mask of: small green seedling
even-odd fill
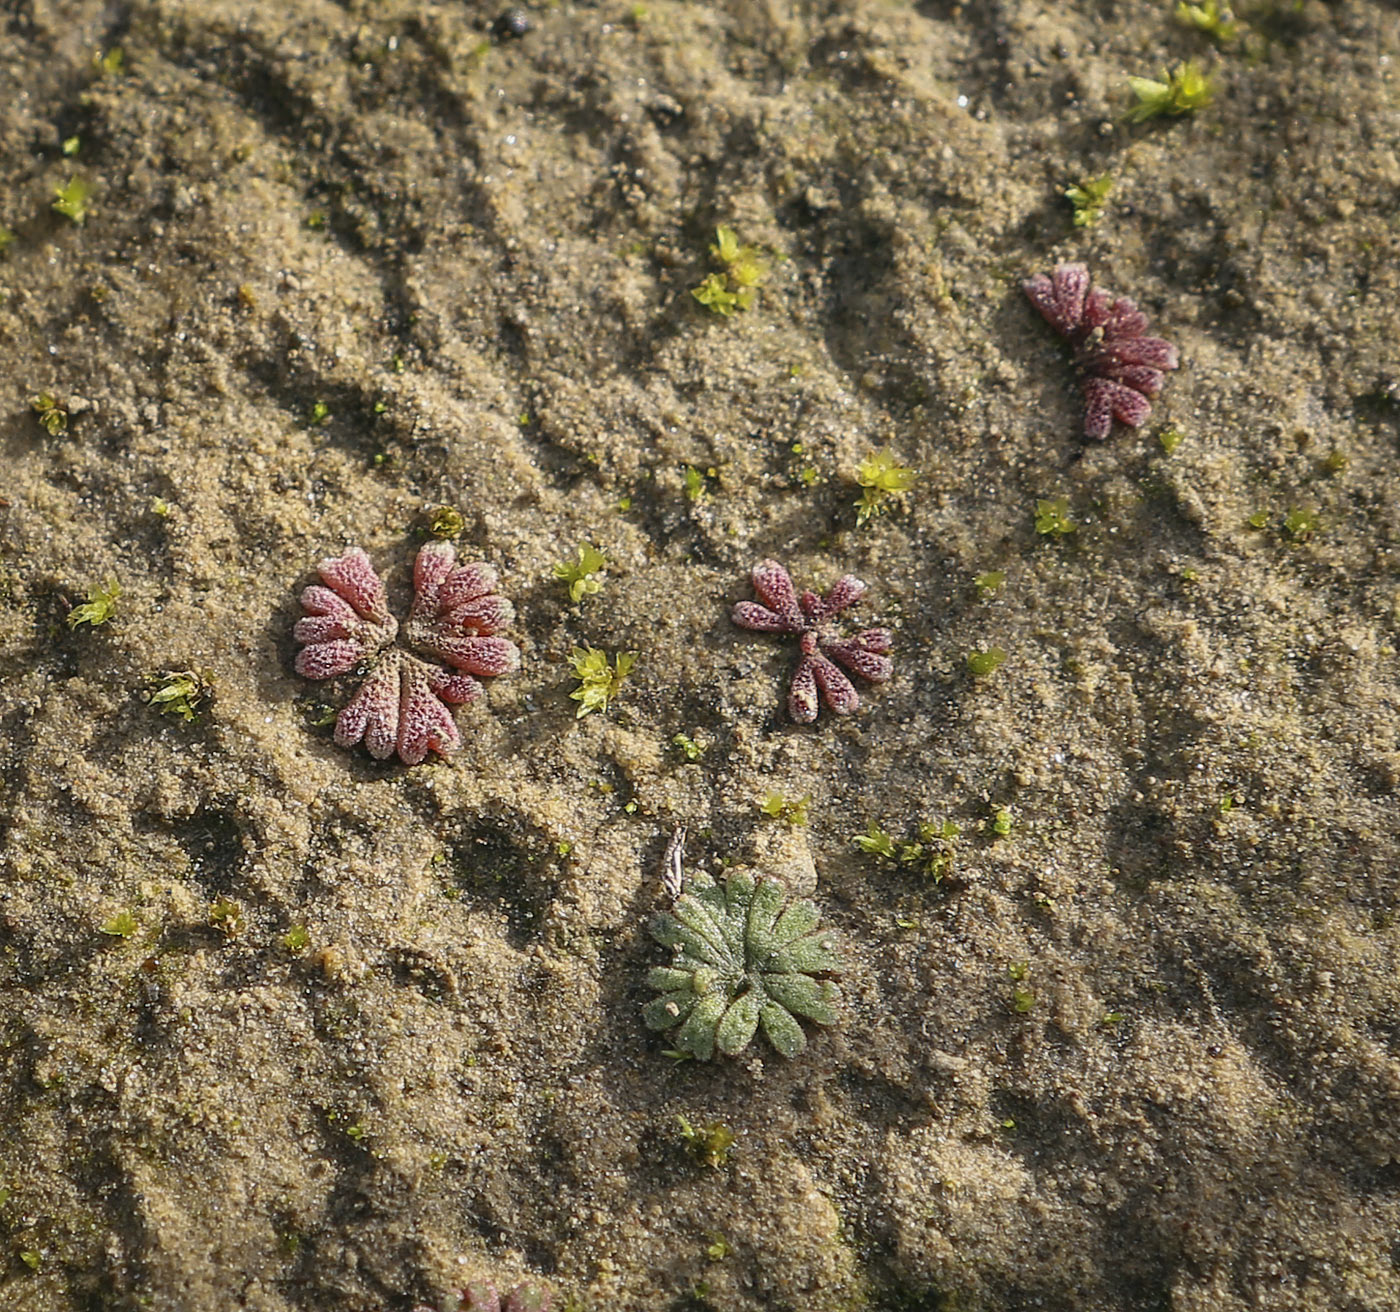
[[[706,750],[705,746],[699,743],[693,738],[683,733],[677,733],[672,740],[672,744],[678,748],[688,762],[696,762],[701,758]]]
[[[123,911],[116,914],[99,928],[99,932],[107,936],[125,939],[131,937],[139,927],[139,923],[133,914],[129,911]]]
[[[1175,10],[1175,17],[1181,23],[1203,33],[1219,44],[1227,44],[1238,34],[1239,25],[1228,8],[1222,8],[1218,0],[1206,0],[1201,4],[1189,3],[1185,0],[1179,0]]]
[[[939,823],[925,822],[919,826],[918,841],[902,844],[899,857],[901,863],[915,866],[923,870],[936,884],[951,876],[956,865],[957,841],[961,834],[961,828],[949,818]]]
[[[877,858],[921,869],[937,883],[951,875],[956,862],[957,841],[962,831],[952,819],[937,823],[925,822],[919,825],[916,839],[900,842],[873,821],[865,834],[853,836],[852,842],[864,852]]]
[[[1035,515],[1035,528],[1037,533],[1047,536],[1062,537],[1075,532],[1078,527],[1070,517],[1070,504],[1068,498],[1053,498],[1037,500]]]
[[[81,148],[81,141],[79,136],[74,135],[63,140],[61,147],[62,154],[66,157],[72,157],[77,155]]]
[[[1103,216],[1106,199],[1113,186],[1113,177],[1107,174],[1095,179],[1089,179],[1067,188],[1063,193],[1073,207],[1073,226],[1078,227],[1088,227],[1098,223]]]
[[[209,917],[210,925],[231,939],[238,936],[245,928],[245,919],[243,910],[240,904],[232,899],[222,898],[210,904]]]
[[[1012,1008],[1018,1014],[1027,1014],[1033,1009],[1035,1001],[1034,991],[1028,986],[1029,964],[1026,960],[1008,965],[1007,974],[1013,985],[1012,994]]]
[[[811,800],[810,794],[797,799],[790,799],[777,792],[769,792],[759,808],[764,815],[783,821],[792,827],[805,827],[808,823],[808,810]]]
[[[89,588],[86,603],[73,606],[66,619],[69,627],[73,628],[80,624],[87,624],[94,627],[102,625],[112,618],[122,591],[116,578],[109,578],[103,583]]]
[[[10,246],[16,239],[16,234],[11,230],[3,225],[0,225],[0,256],[3,256]]]
[[[682,1138],[691,1156],[702,1165],[716,1167],[724,1165],[737,1136],[728,1125],[716,1122],[693,1127],[686,1117],[678,1114],[676,1118]]]
[[[769,273],[769,267],[754,246],[741,244],[734,229],[721,224],[716,230],[716,241],[710,245],[710,254],[723,268],[723,272],[709,274],[691,293],[694,298],[712,312],[723,317],[751,308],[756,296],[756,289]]]
[[[1304,542],[1309,540],[1322,528],[1320,519],[1315,510],[1302,507],[1294,507],[1288,512],[1284,519],[1284,528],[1290,539],[1295,542]]]
[[[917,476],[912,468],[898,464],[889,450],[872,451],[857,467],[857,482],[864,490],[856,503],[858,528],[870,520],[882,514],[914,484]]]
[[[62,186],[55,189],[52,208],[75,223],[80,225],[84,223],[88,213],[88,201],[91,195],[91,187],[85,180],[75,175]]]
[[[570,656],[570,662],[581,685],[569,696],[580,703],[576,719],[595,711],[606,711],[619,690],[623,681],[635,666],[638,654],[634,651],[618,652],[612,665],[606,652],[600,649],[575,647]]]
[[[1178,429],[1174,427],[1169,427],[1159,432],[1158,441],[1165,455],[1172,455],[1185,439],[1185,435]]]
[[[100,51],[94,54],[93,61],[94,67],[99,75],[118,76],[124,72],[124,52],[121,47],[114,47],[104,52]]]
[[[283,949],[289,953],[295,954],[301,952],[309,945],[310,937],[308,930],[302,925],[294,925],[283,935],[281,941]]]
[[[1005,662],[1007,655],[1005,650],[997,646],[982,650],[973,650],[967,657],[967,669],[974,678],[985,678],[991,675]]]
[[[989,827],[995,838],[1006,838],[1012,833],[1014,822],[1013,813],[1009,807],[995,807]]]
[[[691,465],[685,465],[683,479],[684,493],[688,500],[699,503],[708,499],[710,494],[707,480],[717,477],[717,470],[713,467],[708,467],[704,470]]]
[[[428,531],[431,536],[438,539],[454,539],[462,533],[466,526],[465,517],[454,507],[447,505],[439,505],[433,508],[428,524]]]
[[[988,600],[995,596],[1003,586],[1006,579],[1006,574],[1004,570],[995,570],[982,572],[974,578],[974,586],[977,588],[980,600]]]
[[[571,602],[578,603],[583,597],[594,595],[601,591],[603,582],[594,576],[608,564],[607,559],[603,553],[585,542],[577,547],[577,562],[564,561],[553,566],[553,576],[566,584]]]
[[[1163,69],[1163,81],[1129,76],[1128,82],[1137,102],[1129,110],[1126,116],[1130,122],[1139,123],[1158,117],[1177,117],[1192,113],[1209,105],[1214,97],[1211,80],[1195,61],[1188,60],[1173,70]]]
[[[178,717],[188,722],[193,721],[213,692],[206,677],[195,671],[166,671],[161,674],[149,676],[142,699],[160,713]]]
[[[50,436],[58,436],[65,432],[68,426],[69,414],[67,407],[57,396],[46,391],[37,394],[30,399],[30,406],[40,424]]]
[[[898,856],[893,838],[876,823],[872,821],[864,835],[855,835],[851,841],[864,852],[891,861],[896,860]]]

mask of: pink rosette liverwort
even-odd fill
[[[787,706],[792,720],[808,724],[817,718],[820,699],[837,715],[851,714],[860,703],[857,690],[837,663],[872,683],[886,682],[892,675],[891,632],[884,628],[868,629],[844,638],[832,622],[838,614],[858,602],[867,586],[852,575],[842,576],[823,596],[806,590],[799,596],[786,569],[773,559],[759,561],[752,569],[752,584],[761,603],[737,602],[732,611],[733,622],[753,631],[794,635],[799,638],[800,654],[791,682]]]
[[[452,545],[434,540],[421,548],[415,567],[415,600],[403,634],[405,641],[447,664],[435,664],[394,644],[400,628],[388,609],[384,585],[363,551],[355,546],[317,565],[322,584],[307,587],[300,598],[306,614],[295,626],[294,639],[303,646],[295,661],[296,672],[311,679],[328,679],[368,664],[362,684],[337,717],[333,741],[347,749],[362,741],[376,760],[396,754],[405,764],[418,764],[431,752],[446,756],[462,745],[450,707],[470,702],[483,692],[479,680],[519,668],[519,649],[496,633],[513,619],[511,603],[494,592],[498,577],[488,565],[457,565]]]
[[[1084,264],[1072,263],[1057,266],[1050,275],[1038,274],[1021,284],[1027,297],[1053,329],[1071,344],[1085,402],[1084,435],[1094,440],[1107,438],[1115,418],[1133,428],[1140,427],[1151,411],[1150,399],[1157,397],[1164,383],[1164,372],[1178,368],[1178,350],[1162,338],[1147,335],[1148,320],[1132,300],[1091,288],[1089,272]]]

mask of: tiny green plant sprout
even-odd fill
[[[1025,1015],[1031,1012],[1035,1003],[1035,994],[1029,983],[1029,964],[1026,960],[1008,964],[1007,975],[1012,984],[1011,999],[1012,1010],[1017,1014]]]
[[[1175,10],[1175,17],[1179,22],[1204,34],[1221,45],[1228,43],[1238,34],[1239,25],[1228,8],[1222,8],[1217,0],[1206,0],[1201,4],[1194,4],[1179,0]]]
[[[1035,529],[1038,534],[1054,537],[1062,537],[1075,532],[1078,527],[1070,517],[1070,504],[1067,498],[1050,498],[1037,501],[1035,516]]]
[[[40,424],[50,436],[58,436],[65,432],[68,426],[69,414],[67,406],[52,393],[45,391],[37,394],[30,399],[30,406]]]
[[[872,821],[865,834],[853,835],[852,842],[860,850],[881,860],[908,866],[920,870],[937,884],[951,877],[957,864],[957,842],[963,830],[953,821],[947,818],[939,823],[923,822],[918,827],[916,839],[899,841]]]
[[[968,654],[966,662],[969,673],[975,678],[982,679],[990,677],[1005,661],[1007,657],[1006,651],[997,645],[986,649],[974,650]]]
[[[719,1122],[707,1122],[695,1127],[685,1116],[677,1114],[676,1118],[682,1138],[690,1155],[700,1164],[711,1167],[718,1167],[725,1164],[736,1138],[734,1131],[727,1125]]]
[[[464,516],[454,507],[445,504],[432,507],[427,524],[427,531],[431,537],[443,540],[456,538],[464,531],[466,524]]]
[[[1284,519],[1283,528],[1292,542],[1307,542],[1321,529],[1321,521],[1316,511],[1305,507],[1294,507],[1289,510]]]
[[[612,665],[606,652],[590,647],[584,648],[574,647],[569,661],[580,684],[569,696],[580,703],[575,718],[580,718],[594,711],[606,711],[635,665],[638,653],[634,651],[618,652]]]
[[[917,476],[912,468],[898,464],[890,450],[880,450],[871,452],[857,467],[857,484],[864,490],[856,503],[857,527],[863,527],[869,520],[882,514],[912,488]]]
[[[116,604],[121,595],[122,590],[117,580],[109,577],[105,582],[88,589],[86,602],[72,607],[67,616],[67,624],[71,629],[80,624],[87,624],[94,627],[104,624],[111,619],[116,609]]]
[[[680,732],[673,736],[671,742],[679,751],[687,762],[693,763],[699,761],[707,749],[707,745],[684,733]]]
[[[1139,123],[1159,117],[1179,117],[1208,106],[1214,97],[1211,79],[1194,60],[1188,60],[1173,70],[1164,69],[1161,81],[1139,77],[1129,77],[1128,82],[1136,101],[1125,116],[1130,122]]]
[[[650,927],[654,939],[674,952],[671,965],[650,970],[646,983],[659,994],[644,1008],[644,1021],[651,1031],[675,1030],[673,1049],[701,1060],[741,1054],[760,1028],[779,1054],[793,1058],[805,1048],[807,1040],[797,1016],[826,1026],[837,1022],[840,993],[832,978],[842,973],[844,962],[836,950],[832,933],[818,929],[819,914],[813,902],[789,899],[783,884],[770,878],[734,870],[719,884],[702,874],[693,878],[670,912],[659,913]]]
[[[973,581],[978,593],[979,600],[987,601],[995,597],[1006,582],[1006,572],[1002,570],[983,571],[975,577]]]
[[[762,813],[770,818],[780,820],[794,828],[806,827],[809,820],[808,812],[811,801],[811,795],[805,795],[800,798],[789,798],[777,792],[770,791],[758,808]]]
[[[1113,177],[1107,174],[1097,178],[1087,180],[1069,187],[1063,193],[1073,206],[1073,226],[1078,227],[1088,227],[1098,223],[1103,216],[1105,203],[1113,185]]]
[[[88,213],[88,203],[91,193],[91,186],[80,177],[75,175],[62,186],[55,189],[52,208],[76,224],[83,225]]]
[[[205,676],[195,671],[169,671],[148,677],[141,699],[160,713],[177,717],[189,722],[194,720],[212,694],[212,690]]]
[[[709,274],[691,293],[695,300],[717,315],[728,317],[738,311],[750,309],[756,297],[756,289],[769,273],[769,267],[754,246],[741,244],[735,229],[721,225],[716,230],[716,241],[710,245],[710,254],[716,262],[723,266],[723,271]]]
[[[578,603],[586,596],[594,595],[601,591],[604,582],[595,576],[605,568],[608,562],[604,554],[591,545],[584,542],[577,547],[577,561],[562,561],[553,567],[553,576],[566,584],[571,602]]]
[[[134,915],[130,911],[124,910],[114,915],[99,928],[99,932],[106,936],[124,939],[131,937],[139,927],[139,923]]]

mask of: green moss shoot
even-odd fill
[[[211,690],[204,676],[196,671],[169,671],[148,677],[143,699],[161,714],[174,716],[189,722],[194,720],[211,694]]]
[[[858,527],[863,527],[869,520],[882,514],[913,486],[917,476],[912,468],[899,465],[889,450],[872,451],[858,466],[856,482],[864,490],[856,503]]]
[[[808,823],[808,810],[811,800],[810,794],[797,799],[790,799],[779,793],[770,791],[759,807],[760,811],[770,818],[782,820],[792,827],[805,827]]]
[[[690,1155],[700,1164],[711,1167],[724,1166],[737,1137],[730,1127],[722,1123],[714,1122],[693,1126],[685,1116],[677,1114],[676,1118],[682,1138]]]
[[[753,307],[757,288],[769,273],[769,266],[755,246],[742,244],[734,229],[721,224],[716,230],[716,241],[709,247],[712,258],[723,267],[723,271],[709,274],[690,292],[694,298],[713,313],[725,317]]]
[[[1004,570],[984,571],[974,578],[974,585],[977,589],[980,599],[988,600],[996,595],[1005,584],[1006,574]]]
[[[466,524],[464,516],[454,507],[447,505],[439,505],[432,508],[428,524],[428,531],[431,536],[438,539],[454,539],[464,531]]]
[[[897,859],[897,852],[894,840],[889,834],[872,821],[865,834],[853,836],[852,842],[865,853],[892,861]]]
[[[1218,0],[1206,0],[1201,4],[1189,3],[1185,0],[1179,0],[1174,12],[1177,21],[1208,36],[1214,41],[1223,45],[1233,40],[1239,31],[1239,25],[1228,8],[1222,8]]]
[[[566,584],[571,602],[578,603],[586,596],[594,595],[601,591],[604,582],[596,577],[597,573],[605,568],[608,562],[604,554],[590,544],[582,543],[577,548],[577,560],[560,562],[553,567],[553,576]]]
[[[710,494],[707,479],[716,477],[716,468],[710,467],[703,471],[695,466],[688,465],[684,467],[683,482],[684,493],[689,501],[698,502],[707,500]]]
[[[68,426],[69,418],[67,407],[52,393],[45,391],[32,396],[30,406],[40,424],[50,436],[58,436],[65,432]]]
[[[699,760],[707,749],[693,738],[683,733],[678,733],[672,737],[672,744],[678,748],[688,762],[695,762]]]
[[[1063,194],[1070,201],[1073,208],[1073,226],[1078,227],[1088,227],[1098,223],[1103,217],[1106,199],[1113,186],[1112,175],[1106,174],[1098,178],[1086,180],[1068,187]]]
[[[110,620],[115,612],[117,602],[121,595],[122,589],[115,578],[109,578],[103,583],[89,588],[86,602],[75,606],[68,612],[67,623],[71,629],[80,624],[99,626]]]
[[[621,684],[634,668],[638,653],[634,651],[616,653],[615,662],[610,663],[607,653],[601,649],[575,647],[570,656],[570,662],[580,686],[569,695],[579,703],[576,719],[596,711],[606,711],[620,690]]]
[[[1070,517],[1070,504],[1067,498],[1038,499],[1036,506],[1034,523],[1036,532],[1044,536],[1062,537],[1075,532],[1078,527]]]
[[[79,176],[75,175],[62,186],[55,189],[52,208],[75,223],[80,225],[84,223],[88,214],[88,202],[91,196],[91,186]]]
[[[975,650],[967,656],[967,667],[970,674],[979,679],[989,677],[1005,662],[1007,655],[1005,650],[996,646],[983,650]]]
[[[1130,122],[1139,123],[1159,117],[1179,117],[1207,107],[1213,99],[1212,81],[1194,60],[1188,60],[1173,70],[1163,69],[1163,81],[1131,76],[1127,81],[1136,101],[1125,116]]]
[[[139,927],[139,923],[133,914],[129,911],[122,911],[113,916],[99,928],[99,932],[107,936],[125,939],[131,937]]]
[[[1312,538],[1321,529],[1321,521],[1315,510],[1303,507],[1294,507],[1288,512],[1284,520],[1284,528],[1290,539],[1296,542],[1303,542]]]

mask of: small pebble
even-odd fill
[[[532,22],[526,11],[518,7],[512,7],[501,13],[491,26],[491,34],[496,40],[501,41],[521,38],[532,29]]]

